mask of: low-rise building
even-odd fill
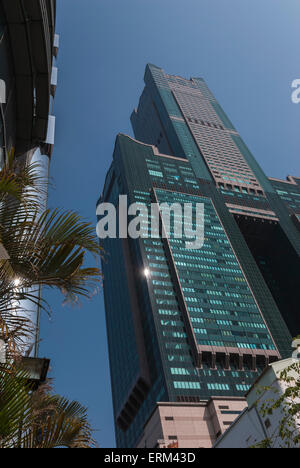
[[[238,415],[242,413],[247,404],[245,398],[234,397],[230,398],[226,397],[213,397],[208,401],[204,401],[196,403],[189,403],[159,402],[156,407],[152,415],[145,426],[142,437],[137,446],[139,448],[211,448],[221,434],[231,425]]]
[[[269,365],[248,392],[246,396],[247,402],[247,406],[241,414],[217,441],[213,448],[249,448],[260,444],[264,441],[271,441],[266,445],[272,448],[281,448],[286,446],[287,441],[282,439],[279,432],[281,424],[286,415],[285,411],[291,403],[285,399],[278,409],[273,410],[271,414],[265,414],[262,408],[271,406],[283,396],[289,384],[281,378],[283,371],[287,370],[287,375],[292,376],[295,370],[290,370],[291,365],[300,363],[300,339],[296,339],[293,344],[295,351],[292,357]],[[300,421],[298,412],[292,422],[295,436],[298,429],[300,435]],[[300,398],[295,398],[292,404],[300,404]],[[291,446],[294,446],[293,441],[290,441]],[[298,375],[293,377],[299,378]]]

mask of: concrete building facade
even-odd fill
[[[238,415],[240,415],[246,406],[246,400],[243,398],[235,398],[229,399],[218,397],[214,397],[209,400],[201,403],[184,403],[158,402],[155,411],[146,424],[141,439],[137,445],[137,448],[151,448],[155,447],[160,448],[211,448],[221,434],[231,425]]]
[[[2,168],[9,157],[13,152],[15,158],[19,158],[36,164],[38,176],[44,179],[46,188],[49,176],[49,166],[54,143],[55,129],[55,118],[53,114],[54,100],[57,83],[57,69],[56,60],[59,44],[59,36],[55,34],[56,12],[56,0],[0,0],[0,7],[0,168]],[[40,311],[38,306],[29,301],[22,304],[23,314],[31,321],[34,332],[32,338],[28,338],[24,351],[33,358],[38,356],[39,317]],[[47,203],[47,190],[40,193],[40,208],[41,212],[45,210]],[[41,362],[36,362],[34,366],[42,369],[41,374],[46,375],[45,366],[49,366],[49,360]]]

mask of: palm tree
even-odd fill
[[[0,339],[6,343],[8,354],[18,353],[28,336],[33,333],[32,324],[25,318],[23,306],[25,300],[29,301],[33,307],[37,305],[49,310],[48,305],[40,299],[40,287],[58,288],[63,294],[66,301],[75,302],[81,297],[88,297],[100,286],[100,269],[93,267],[85,267],[86,256],[91,253],[98,260],[101,249],[97,240],[94,226],[84,221],[77,213],[70,211],[48,210],[41,212],[40,193],[47,190],[47,183],[38,174],[38,165],[27,163],[10,156],[5,166],[0,172],[0,335]]]
[[[24,371],[16,369],[14,365],[0,369],[0,448],[90,448],[95,446],[90,425],[87,419],[87,410],[77,402],[71,402],[57,395],[51,395],[48,385],[41,386],[38,390],[33,391]]]
[[[27,319],[24,303],[50,311],[48,304],[40,298],[40,287],[58,288],[64,296],[66,301],[77,302],[80,297],[89,297],[100,286],[100,270],[95,267],[85,267],[86,257],[91,255],[98,259],[101,252],[93,226],[86,222],[77,214],[71,211],[47,210],[41,212],[41,193],[47,190],[47,182],[38,176],[38,165],[17,159],[11,154],[0,172],[0,448],[23,448],[90,447],[93,442],[85,408],[79,404],[51,394],[48,387],[42,386],[36,391],[30,386],[27,375],[19,367],[20,357],[25,345],[30,337],[35,335],[33,324]]]

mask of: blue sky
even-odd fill
[[[268,175],[283,178],[288,174],[300,176],[300,134],[299,130],[300,106],[291,103],[291,82],[300,76],[299,54],[300,32],[299,24],[300,7],[299,0],[58,0],[57,31],[62,36],[59,57],[59,85],[57,90],[55,113],[57,117],[56,142],[51,165],[53,184],[49,199],[49,206],[73,209],[95,224],[95,205],[103,186],[105,174],[111,162],[115,136],[119,132],[132,135],[129,118],[142,90],[144,69],[147,61],[160,66],[169,74],[203,77]],[[103,300],[102,293],[78,307],[63,307],[59,293],[47,292],[46,297],[54,309],[51,320],[44,316],[42,320],[40,355],[51,358],[51,375],[55,380],[56,391],[87,406],[98,442],[103,447],[114,447],[113,419]]]

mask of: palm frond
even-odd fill
[[[61,447],[72,448],[90,448],[96,445],[92,435],[92,430],[87,417],[87,409],[75,401],[71,402],[65,398],[50,393],[50,387],[46,385],[40,387],[37,391],[33,391],[28,379],[28,374],[14,366],[9,365],[0,369],[0,448],[57,448]]]
[[[26,160],[16,159],[11,152],[0,174],[0,254],[0,299],[0,339],[5,343],[7,360],[15,363],[0,367],[0,448],[23,448],[88,447],[93,446],[92,431],[87,419],[87,410],[79,404],[51,394],[45,390],[34,392],[28,382],[28,375],[16,367],[24,346],[28,346],[28,340],[35,337],[35,328],[29,319],[29,302],[33,308],[39,307],[49,312],[49,307],[40,297],[40,290],[42,286],[61,289],[66,301],[77,302],[79,297],[88,297],[95,292],[100,284],[101,273],[98,267],[85,267],[87,254],[97,258],[102,254],[93,226],[85,221],[76,212],[53,210],[41,211],[41,199],[46,194],[49,182],[39,175],[39,164],[27,164]]]

